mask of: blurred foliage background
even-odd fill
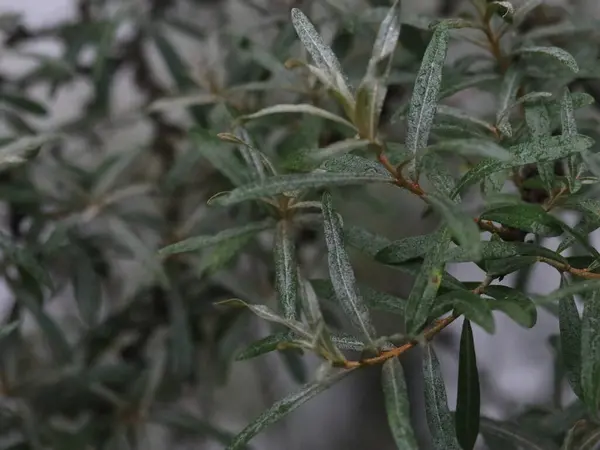
[[[239,182],[246,175],[232,145],[217,139],[217,133],[229,131],[233,117],[281,102],[331,106],[324,90],[300,69],[288,70],[283,63],[290,58],[306,58],[289,19],[290,7],[302,8],[330,42],[351,80],[360,79],[380,22],[391,2],[380,0],[71,0],[72,15],[49,24],[31,24],[8,6],[0,12],[0,152],[18,147],[24,159],[37,155],[29,165],[18,159],[2,159],[0,190],[2,205],[0,274],[4,285],[0,339],[0,449],[220,448],[243,423],[311,374],[315,361],[293,352],[274,353],[258,361],[234,363],[236,351],[271,330],[244,310],[215,308],[213,302],[237,296],[260,304],[274,298],[270,234],[238,238],[204,252],[159,260],[155,251],[162,246],[197,234],[208,234],[257,218],[257,211],[246,205],[227,210],[207,207],[207,199]],[[290,420],[256,439],[256,448],[394,448],[383,413],[376,373],[367,372],[329,391]],[[400,51],[395,59],[384,114],[387,119],[405,102],[431,33],[427,28],[430,19],[458,14],[464,2],[404,0]],[[435,224],[407,194],[380,189],[345,190],[345,215],[393,238],[431,230]],[[281,164],[298,148],[322,146],[339,140],[341,130],[310,117],[274,116],[251,125],[250,131],[257,145]],[[410,288],[410,279],[371,266],[356,255],[357,277],[400,296]],[[593,0],[563,5],[546,3],[532,14],[530,21],[549,25],[570,17],[586,17],[595,5]],[[305,265],[318,274],[327,269],[319,233],[309,224],[295,235]],[[482,58],[467,37],[452,43],[447,86],[467,68],[466,58]],[[469,90],[449,99],[477,112],[494,109],[485,93]],[[405,361],[409,388],[416,393],[420,385],[408,355]],[[483,377],[484,399],[493,412],[498,399]],[[590,71],[598,70],[598,54],[582,55]],[[415,408],[415,427],[425,440],[421,412]],[[393,332],[398,325],[381,316],[378,325]],[[600,93],[593,81],[583,81],[591,94]],[[403,132],[393,125],[382,131],[391,136]],[[481,80],[485,88],[496,80]]]

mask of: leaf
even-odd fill
[[[174,408],[162,409],[162,408],[151,412],[148,418],[148,422],[162,425],[171,430],[190,436],[194,436],[207,437],[223,444],[227,444],[232,438],[231,433],[220,430],[202,418],[198,417],[194,414],[182,408]],[[244,445],[239,448],[247,448]]]
[[[486,442],[491,441],[498,443],[498,447],[494,446],[494,450],[497,448],[504,450],[559,450],[557,445],[550,440],[529,433],[517,425],[509,422],[499,422],[483,417],[480,422],[480,428]]]
[[[520,97],[514,102],[509,105],[497,115],[497,121],[496,126],[505,136],[512,136],[512,131],[509,121],[511,111],[516,107],[522,104],[525,104],[533,102],[538,102],[552,96],[552,94],[548,92],[530,92]]]
[[[510,242],[498,240],[481,241],[481,252],[480,259],[475,258],[461,247],[457,247],[449,249],[445,256],[446,262],[452,262],[456,263],[460,262],[483,261],[521,256],[537,256],[557,261],[567,265],[568,260],[558,253],[536,244],[520,242]]]
[[[196,126],[190,133],[190,137],[200,154],[205,158],[234,185],[238,186],[244,183],[248,179],[247,172],[242,164],[228,148],[228,145],[202,128]]]
[[[514,54],[537,54],[546,55],[551,57],[555,59],[575,73],[579,71],[578,65],[574,57],[568,52],[558,47],[531,46],[518,49]]]
[[[332,80],[332,84],[348,101],[352,101],[352,95],[348,86],[340,64],[337,58],[329,46],[327,46],[308,18],[298,8],[292,8],[291,13],[292,23],[298,35],[304,46],[311,56],[317,67],[326,72]]]
[[[337,159],[341,155],[348,152],[365,147],[369,144],[369,140],[348,139],[339,141],[325,147],[317,149],[306,149],[291,155],[284,163],[287,168],[298,170],[311,170],[315,168],[322,162],[331,158]]]
[[[443,256],[446,252],[450,242],[450,231],[445,227],[437,231],[436,235],[432,237],[432,243],[426,254],[422,265],[415,280],[407,301],[405,313],[406,327],[408,334],[412,335],[417,334],[426,321],[430,313],[435,300],[436,295],[441,283],[445,265]]]
[[[238,256],[254,237],[254,233],[248,233],[237,236],[234,236],[226,240],[221,241],[215,244],[207,254],[203,256],[201,261],[196,270],[196,274],[200,277],[205,275],[209,276],[224,268],[237,256]]]
[[[281,419],[304,403],[327,389],[353,371],[351,370],[343,370],[340,372],[334,373],[321,380],[306,384],[299,391],[295,392],[280,400],[259,416],[235,437],[231,443],[227,446],[226,450],[235,450],[245,447],[243,446],[264,429]]]
[[[29,98],[15,93],[10,93],[5,91],[0,93],[0,102],[3,102],[11,106],[16,109],[22,110],[25,112],[38,116],[47,116],[47,110],[45,106],[40,103]]]
[[[194,369],[194,346],[191,325],[187,310],[180,292],[176,289],[171,289],[168,294],[169,316],[170,327],[169,332],[169,360],[172,373],[180,380],[188,379]]]
[[[426,148],[424,151],[443,152],[448,152],[452,154],[467,156],[480,156],[505,161],[510,160],[511,154],[504,148],[490,140],[470,138],[472,139],[455,139],[442,141]]]
[[[447,26],[439,25],[435,30],[423,58],[415,83],[408,112],[406,147],[414,153],[419,149],[427,146],[429,135],[435,116],[442,79],[442,72],[446,56],[449,38]]]
[[[581,323],[581,391],[583,400],[592,413],[596,413],[600,405],[600,290],[595,290],[584,300],[584,308]]]
[[[580,295],[593,292],[591,291],[600,290],[600,280],[583,280],[558,289],[545,296],[537,296],[533,299],[539,304],[543,304],[552,303],[560,299],[565,296]]]
[[[457,394],[457,401],[455,417],[455,426],[457,439],[463,450],[473,450],[479,431],[480,409],[480,390],[479,377],[473,335],[469,320],[464,320],[462,330],[460,343],[459,366]]]
[[[217,244],[228,240],[246,235],[252,235],[272,227],[275,222],[271,219],[267,219],[262,221],[245,225],[240,227],[224,230],[213,235],[205,235],[192,237],[167,246],[159,250],[158,254],[163,257],[169,255],[180,253],[197,251]]]
[[[280,175],[271,177],[263,181],[249,184],[235,189],[226,195],[213,199],[211,203],[227,206],[250,200],[254,200],[263,197],[271,196],[291,191],[306,189],[317,189],[338,186],[344,186],[379,182],[384,183],[393,181],[390,176],[374,175],[370,175],[358,173],[326,173],[315,173],[296,175]]]
[[[425,410],[434,450],[460,450],[460,446],[456,438],[453,420],[448,407],[446,391],[443,377],[438,360],[431,344],[427,344],[424,350],[423,371],[425,386]]]
[[[57,135],[47,134],[49,135],[26,136],[22,137],[0,146],[0,172],[22,165],[35,157],[39,152],[43,145],[51,143],[58,139]]]
[[[531,328],[537,323],[537,311],[536,306],[532,300],[524,293],[516,289],[511,288],[507,286],[493,285],[485,288],[485,293],[495,298],[488,303],[492,310],[498,310],[503,312],[518,324],[527,328]]]
[[[324,161],[319,168],[330,172],[334,172],[338,173],[342,172],[368,174],[377,174],[386,177],[390,177],[389,172],[379,163],[361,156],[350,154],[346,154],[341,156]]]
[[[433,315],[437,317],[441,315],[449,309],[454,309],[457,313],[465,315],[466,318],[480,326],[487,332],[491,334],[495,333],[495,323],[489,303],[473,292],[465,290],[453,290],[436,298]]]
[[[239,352],[236,356],[236,360],[238,361],[251,359],[276,350],[282,344],[288,343],[294,341],[294,334],[289,331],[272,334],[254,342]]]
[[[574,114],[574,109],[572,97],[568,87],[564,88],[561,100],[561,107],[560,112],[561,118],[562,134],[568,136],[577,135],[578,132]],[[567,160],[567,173],[566,175],[570,193],[576,191],[575,185],[580,169],[579,164],[580,159],[578,154],[569,156]]]
[[[564,158],[572,154],[582,152],[588,149],[594,145],[594,140],[589,137],[580,134],[575,136],[553,136],[512,146],[508,150],[514,157],[508,161],[500,161],[487,159],[482,161],[464,175],[459,182],[456,188],[455,192],[459,192],[463,188],[479,181],[491,174],[502,170],[540,162],[552,161]]]
[[[558,308],[558,314],[560,333],[560,346],[563,366],[565,367],[567,379],[575,394],[582,399],[581,380],[582,342],[582,322],[576,305],[574,296],[570,295],[566,295],[559,299]],[[563,275],[561,285],[566,285],[564,276]]]
[[[551,122],[547,106],[541,102],[534,102],[525,106],[525,116],[526,122],[533,140],[543,138],[551,135]],[[542,181],[547,192],[551,192],[555,181],[554,164],[551,162],[542,162],[537,165],[539,174]]]
[[[101,281],[92,264],[89,257],[82,252],[78,252],[72,272],[74,294],[80,316],[83,321],[87,326],[91,327],[97,324],[102,304],[102,286]]]
[[[379,251],[388,246],[391,245],[391,241],[385,237],[371,232],[363,228],[356,226],[348,225],[344,227],[344,235],[346,244],[355,248],[366,255],[375,258]]]
[[[500,207],[485,211],[481,216],[481,220],[488,220],[500,223],[506,226],[512,227],[544,237],[561,235],[563,231],[561,227],[557,224],[557,219],[554,218],[539,205],[535,204],[522,204],[516,205]]]
[[[498,103],[498,112],[496,118],[496,124],[500,123],[506,111],[510,110],[510,106],[516,97],[521,79],[522,76],[516,65],[512,64],[505,73],[500,87]],[[506,122],[502,132],[507,135],[512,135],[512,131],[510,127],[510,123]]]
[[[438,105],[437,107],[433,130],[437,134],[444,133],[453,134],[459,134],[459,138],[463,139],[468,146],[461,154],[467,155],[472,154],[493,157],[500,153],[499,159],[508,159],[509,155],[504,148],[500,152],[496,147],[496,151],[490,154],[485,151],[477,151],[477,148],[482,146],[486,142],[490,142],[496,144],[489,139],[479,139],[481,136],[490,138],[495,136],[497,132],[495,126],[483,120],[473,116],[458,108],[445,105]],[[469,142],[469,139],[464,139],[466,135],[474,136],[473,140],[480,142]],[[460,146],[455,146],[456,152],[461,151]],[[444,141],[436,143],[436,145],[442,144]]]
[[[337,115],[328,111],[309,104],[277,104],[279,105],[270,106],[262,109],[257,112],[251,114],[240,116],[237,120],[241,122],[253,120],[275,114],[294,113],[299,113],[312,115],[318,117],[336,122],[346,126],[356,131],[355,127],[352,123]]]
[[[515,11],[513,5],[508,1],[493,1],[488,4],[485,17],[488,22],[494,13],[499,16],[507,23],[512,24],[514,16]]]
[[[18,329],[21,323],[18,321],[14,321],[8,324],[0,325],[0,343],[1,343],[3,339],[7,337],[11,334]]]
[[[235,135],[229,135],[237,145],[238,150],[247,164],[245,165],[250,168],[253,174],[252,179],[264,179],[268,176],[276,175],[277,172],[270,160],[264,153],[257,149],[250,135],[246,129],[240,126],[235,126],[234,131]],[[218,136],[223,140],[223,133]]]
[[[419,236],[413,236],[394,241],[377,252],[374,258],[378,261],[385,264],[399,264],[413,259],[422,257],[426,254],[433,242],[432,235],[421,235]]]
[[[295,245],[291,231],[291,223],[287,220],[281,220],[276,226],[274,253],[276,275],[275,276],[275,286],[281,310],[286,319],[297,319],[298,297],[298,289],[297,264],[295,252]]]
[[[408,396],[403,370],[400,362],[398,358],[393,358],[386,361],[382,367],[382,383],[388,422],[391,431],[398,450],[418,450],[418,446],[416,440],[411,424]]]
[[[304,324],[295,320],[282,318],[268,307],[264,305],[252,304],[246,302],[240,299],[233,298],[226,300],[217,302],[216,305],[230,305],[236,307],[246,307],[254,314],[264,320],[283,325],[294,332],[301,337],[310,340],[313,336],[306,328]]]
[[[432,208],[440,214],[448,228],[449,228],[461,247],[463,247],[467,253],[472,254],[476,258],[479,254],[481,250],[481,245],[479,228],[469,215],[464,213],[459,207],[446,197],[435,194],[429,194],[424,198],[432,207]]]
[[[346,315],[358,331],[365,337],[367,342],[371,344],[375,331],[371,323],[369,312],[357,288],[354,273],[344,246],[343,235],[343,230],[340,218],[333,208],[331,195],[326,191],[322,197],[325,237],[328,253],[328,262],[330,275],[335,293]]]

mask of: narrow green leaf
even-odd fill
[[[182,408],[178,409],[171,408],[167,409],[160,408],[151,412],[148,418],[148,422],[162,425],[171,430],[190,436],[197,436],[211,439],[222,444],[226,444],[231,441],[232,437],[231,433],[223,431],[214,426],[205,420]],[[247,449],[247,446],[240,446],[239,448]]]
[[[250,424],[239,433],[228,446],[225,450],[237,450],[242,448],[256,435],[269,426],[275,423],[306,402],[327,389],[353,371],[351,370],[341,370],[343,371],[332,374],[321,380],[306,384],[299,391],[295,392],[280,400],[259,416]]]
[[[581,380],[582,344],[581,332],[582,334],[582,322],[575,302],[575,298],[571,295],[567,295],[559,298],[558,309],[558,314],[560,333],[560,346],[562,359],[566,372],[568,382],[576,395],[582,399]],[[561,286],[567,285],[563,275]]]
[[[317,149],[307,149],[296,152],[289,156],[284,163],[287,168],[298,170],[312,170],[324,161],[331,158],[335,158],[354,150],[366,147],[370,142],[366,140],[352,139],[348,139],[339,141],[325,147]],[[321,167],[326,168],[327,166]]]
[[[552,94],[548,92],[530,92],[520,97],[515,101],[511,103],[503,110],[498,113],[496,126],[505,136],[512,136],[512,129],[509,122],[510,114],[513,109],[522,104],[533,103],[552,97]]]
[[[197,276],[211,275],[224,268],[238,256],[254,237],[254,233],[247,233],[234,236],[228,239],[217,242],[206,255],[202,255],[202,259],[196,270]]]
[[[436,297],[433,315],[440,316],[450,309],[454,309],[457,313],[462,314],[469,320],[483,328],[487,332],[491,334],[495,333],[495,323],[489,303],[484,299],[470,291],[464,290],[454,290]]]
[[[342,95],[346,99],[351,100],[352,96],[340,64],[337,58],[329,46],[326,45],[322,38],[308,18],[298,8],[292,8],[291,13],[292,23],[298,35],[304,46],[311,56],[317,67],[326,72],[332,80],[333,85]]]
[[[537,311],[536,306],[532,300],[525,294],[519,290],[507,286],[493,285],[485,288],[485,294],[492,296],[494,300],[490,300],[489,305],[491,309],[501,311],[508,316],[518,324],[527,328],[531,328],[537,323]]]
[[[291,342],[294,340],[294,334],[289,331],[272,334],[254,342],[239,352],[236,356],[236,360],[240,361],[254,358],[273,351],[277,350],[279,345]]]
[[[494,143],[491,139],[496,137],[496,127],[487,121],[477,118],[458,108],[445,105],[438,105],[434,122],[433,131],[438,134],[443,133],[445,129],[450,133],[458,133],[460,139],[464,139],[466,135],[473,136],[475,140],[479,140],[479,146],[483,145],[485,141]],[[470,146],[460,154],[471,154],[494,157],[498,153],[506,152],[505,148],[500,152],[497,151],[489,155],[484,152],[476,152],[474,144],[465,139],[465,143]],[[502,159],[508,159],[508,153],[506,153]],[[456,146],[456,151],[460,151],[460,147]],[[490,139],[479,139],[482,137]]]
[[[357,155],[348,154],[325,160],[321,165],[320,168],[329,172],[334,172],[338,173],[342,172],[351,173],[355,173],[379,175],[386,177],[390,177],[389,173],[380,163]]]
[[[593,414],[596,414],[600,406],[600,290],[596,290],[586,297],[584,303],[584,308],[581,323],[581,391],[583,400]]]
[[[426,148],[424,151],[443,152],[448,152],[454,154],[466,156],[479,156],[504,161],[510,160],[511,155],[507,150],[491,140],[479,139],[472,138],[470,139],[455,139],[442,141]]]
[[[411,424],[408,397],[403,369],[398,358],[392,358],[385,362],[382,367],[382,384],[388,421],[396,446],[398,450],[418,450],[418,446],[416,440]]]
[[[552,303],[559,300],[565,296],[580,295],[593,292],[591,291],[600,290],[600,280],[583,280],[560,288],[545,296],[537,296],[533,299],[539,304],[545,304]]]
[[[464,175],[459,182],[456,188],[455,192],[459,192],[463,188],[479,181],[491,174],[502,170],[540,162],[551,161],[567,157],[572,154],[582,152],[588,149],[594,145],[594,139],[580,134],[573,136],[554,136],[511,146],[508,151],[514,156],[510,161],[502,161],[486,159],[482,161]]]
[[[275,222],[271,219],[267,219],[262,221],[245,225],[240,227],[224,230],[214,235],[195,236],[164,247],[158,251],[160,256],[165,256],[180,253],[197,251],[230,239],[249,234],[252,235],[264,230],[272,227]]]
[[[578,131],[575,119],[573,101],[571,94],[567,86],[563,92],[561,100],[561,118],[562,134],[568,136],[577,135]],[[580,170],[580,156],[576,154],[570,156],[567,160],[567,172],[566,176],[569,187],[569,191],[573,193],[576,191],[576,180]]]
[[[475,348],[472,330],[469,320],[464,320],[462,330],[460,344],[458,381],[455,420],[456,437],[463,450],[472,450],[474,446],[479,433],[480,409],[480,387]]]
[[[275,276],[275,286],[281,310],[286,319],[296,319],[298,306],[298,289],[297,266],[295,251],[295,245],[292,234],[291,223],[287,220],[281,220],[276,227],[274,253],[276,275]]]
[[[75,264],[72,270],[73,284],[74,294],[80,317],[86,325],[91,327],[96,325],[102,305],[102,286],[100,278],[94,269],[93,265],[88,256],[81,251],[75,259]]]
[[[339,123],[346,126],[351,129],[356,131],[355,127],[352,123],[337,115],[328,111],[309,104],[279,104],[273,106],[267,107],[257,112],[239,117],[238,121],[248,121],[276,114],[293,113],[297,113],[308,114]]]
[[[385,237],[371,232],[363,228],[356,226],[348,225],[344,227],[344,236],[346,244],[355,248],[366,255],[371,257],[375,257],[379,251],[388,246],[391,245],[391,241]]]
[[[468,214],[466,214],[453,202],[449,198],[434,194],[428,194],[425,199],[442,217],[445,223],[451,231],[453,235],[457,240],[460,246],[464,247],[467,252],[475,256],[480,254],[481,249],[480,232],[477,225]]]
[[[384,183],[393,181],[390,176],[374,175],[370,175],[358,173],[315,173],[296,175],[280,175],[271,177],[261,182],[252,183],[238,188],[223,196],[213,199],[212,203],[225,206],[236,204],[241,202],[303,189],[318,189],[328,187],[334,187],[372,183]]]
[[[170,325],[169,332],[169,360],[172,373],[180,380],[187,379],[194,369],[194,346],[192,332],[186,306],[180,293],[177,289],[171,289],[168,294],[169,316]]]
[[[27,97],[14,93],[10,93],[5,91],[0,93],[0,101],[5,103],[12,107],[37,116],[43,116],[47,115],[47,110],[45,106],[38,102]]]
[[[53,142],[58,139],[59,136],[47,134],[49,135],[27,136],[22,137],[0,146],[0,172],[19,166],[27,162],[36,156],[44,144],[48,144]]]
[[[246,307],[255,315],[267,321],[283,325],[294,332],[299,336],[310,340],[313,336],[306,328],[304,324],[295,320],[290,319],[286,319],[277,314],[268,307],[264,305],[252,304],[246,302],[240,299],[233,298],[215,303],[218,305],[230,305],[236,307]]]
[[[376,260],[385,264],[400,264],[413,259],[422,257],[426,254],[433,242],[432,235],[420,235],[418,236],[413,236],[394,241],[377,252],[375,256]]]
[[[234,129],[234,134],[235,138],[238,150],[254,175],[253,179],[264,179],[268,176],[276,175],[277,172],[270,160],[264,153],[257,149],[250,135],[246,129],[238,125]],[[222,134],[218,136],[222,138]]]
[[[516,9],[513,20],[514,25],[520,25],[527,16],[530,13],[536,8],[543,3],[543,0],[527,0],[520,4]]]
[[[447,26],[439,25],[435,30],[431,40],[424,55],[415,83],[408,112],[408,125],[406,143],[406,147],[414,153],[419,149],[427,146],[429,135],[435,116],[442,79],[442,73],[447,51],[449,36]]]
[[[493,1],[488,3],[485,17],[489,20],[493,14],[496,14],[502,18],[506,23],[512,24],[514,16],[515,11],[513,6],[511,2],[507,1]]]
[[[537,54],[546,55],[551,57],[555,59],[575,73],[579,71],[578,65],[574,57],[568,52],[558,47],[531,46],[518,49],[514,54]]]
[[[498,240],[481,241],[481,252],[480,259],[473,258],[471,254],[461,247],[457,247],[449,249],[445,257],[445,261],[454,263],[465,262],[475,262],[486,261],[495,259],[508,258],[520,256],[539,256],[560,262],[564,264],[568,263],[567,259],[557,253],[542,246],[536,244],[520,242],[510,242]]]
[[[509,422],[500,422],[482,417],[480,423],[480,428],[486,442],[490,441],[495,443],[493,449],[503,450],[507,449],[516,450],[559,450],[557,445],[551,440],[528,432],[519,425]]]
[[[520,81],[522,76],[520,72],[517,68],[517,65],[513,64],[508,69],[504,75],[499,93],[497,114],[496,119],[496,124],[500,123],[506,111],[510,110],[510,106],[515,100],[519,87]],[[510,127],[510,123],[506,122],[502,132],[509,136],[513,135]]]
[[[443,256],[446,252],[450,242],[450,233],[447,227],[443,227],[432,238],[432,243],[426,254],[422,265],[419,271],[407,300],[405,317],[407,332],[411,335],[417,334],[426,321],[431,311],[437,293],[441,283],[445,264]]]
[[[328,251],[328,262],[331,279],[337,297],[346,315],[355,327],[366,339],[369,344],[376,332],[371,323],[368,309],[364,303],[356,284],[354,273],[344,246],[342,223],[338,214],[333,208],[331,195],[326,191],[322,197],[325,239]]]
[[[461,448],[456,438],[453,419],[448,407],[446,391],[443,377],[438,360],[431,344],[426,344],[424,351],[423,371],[425,386],[425,406],[427,421],[432,439],[433,446],[434,450],[460,450]]]
[[[562,234],[563,230],[557,223],[555,218],[551,216],[540,205],[534,204],[522,204],[496,208],[486,211],[481,215],[481,219],[500,223],[506,226],[512,227],[538,235],[546,237],[551,236],[558,236]]]

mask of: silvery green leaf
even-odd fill
[[[525,117],[526,123],[529,129],[532,140],[544,138],[551,135],[551,122],[547,106],[542,102],[532,102],[525,105]],[[537,164],[539,174],[542,181],[547,192],[551,192],[554,184],[555,176],[553,162],[541,162]]]
[[[582,152],[588,149],[594,145],[594,140],[590,137],[579,134],[572,136],[554,136],[511,146],[508,150],[513,156],[511,160],[507,161],[502,161],[487,159],[482,161],[464,175],[459,182],[454,192],[457,193],[463,188],[479,181],[491,174],[502,170],[540,162],[551,161],[558,159],[564,158],[572,154]]]
[[[375,73],[375,68],[379,62],[389,57],[394,53],[400,33],[400,22],[399,17],[400,5],[400,1],[396,0],[390,8],[387,14],[381,23],[378,32],[372,51],[367,70],[368,72]]]
[[[326,160],[320,166],[320,168],[329,172],[341,173],[368,174],[378,175],[390,178],[390,182],[393,181],[388,171],[379,163],[373,160],[360,156],[352,154],[346,154]]]
[[[331,280],[337,297],[346,315],[355,327],[365,338],[368,343],[372,342],[375,331],[371,323],[369,312],[356,285],[354,273],[345,249],[342,224],[338,214],[333,208],[331,195],[326,191],[322,197],[325,239],[328,251],[328,261]]]
[[[536,8],[543,3],[543,0],[527,0],[519,6],[516,9],[513,20],[514,25],[517,26],[521,24],[523,20],[527,17],[528,14]]]
[[[344,233],[345,241],[348,245],[353,247],[365,254],[373,258],[379,251],[392,243],[393,242],[383,236],[373,233],[368,230],[357,226],[348,225],[344,227]]]
[[[246,307],[257,316],[267,321],[284,325],[299,336],[305,339],[312,339],[312,334],[306,329],[305,325],[295,320],[283,318],[277,314],[265,305],[251,304],[236,298],[217,302],[218,305],[230,305],[238,307]]]
[[[512,23],[513,21],[515,11],[514,7],[511,2],[507,1],[493,1],[488,3],[485,17],[489,20],[494,13],[501,17],[504,21],[508,23]]]
[[[565,368],[568,382],[576,395],[582,399],[581,382],[582,340],[581,341],[582,323],[575,300],[574,295],[567,295],[560,298],[558,302],[558,314],[560,334],[560,346],[563,364]],[[561,281],[561,286],[567,286],[566,279],[563,274]]]
[[[249,234],[253,235],[263,230],[273,227],[274,223],[273,219],[267,219],[260,222],[252,223],[238,227],[224,230],[213,235],[205,235],[192,237],[167,246],[159,250],[159,255],[163,256],[185,252],[197,251],[230,239]]]
[[[275,267],[275,286],[281,310],[286,319],[297,319],[298,299],[298,281],[295,245],[291,229],[292,225],[289,220],[282,220],[277,223],[275,237],[274,253]]]
[[[355,150],[365,147],[369,144],[368,140],[355,139],[353,138],[339,141],[325,147],[314,149],[306,149],[295,152],[287,158],[284,163],[287,168],[298,170],[311,170],[315,168],[324,161],[332,158],[336,158]],[[353,170],[353,172],[358,172],[358,170]]]
[[[238,150],[245,161],[247,166],[251,169],[254,175],[253,179],[265,179],[267,176],[276,175],[277,172],[272,163],[264,153],[257,149],[248,132],[244,127],[236,126],[234,129],[235,138],[240,142],[236,142]]]
[[[561,100],[561,118],[562,134],[569,136],[575,135],[578,133],[577,124],[575,120],[573,101],[569,88],[564,88]],[[570,156],[567,160],[567,172],[566,176],[569,187],[569,191],[572,193],[576,191],[576,180],[580,170],[580,155],[575,154]]]
[[[580,295],[589,293],[600,290],[600,280],[583,280],[560,288],[544,296],[535,296],[534,299],[538,304],[546,304],[555,302],[565,296]]]
[[[466,252],[473,255],[476,259],[481,251],[480,232],[478,226],[469,215],[462,211],[460,207],[447,197],[433,193],[427,195],[424,199],[431,205],[433,209],[441,215],[445,225],[449,228],[461,247],[465,248]]]
[[[307,401],[324,391],[353,371],[351,370],[344,370],[334,373],[323,378],[318,381],[306,384],[299,390],[287,396],[273,405],[266,411],[259,416],[235,437],[231,443],[227,446],[226,450],[238,450],[244,447],[250,440],[264,429],[283,418],[289,413],[296,409]]]
[[[555,59],[571,70],[572,72],[577,73],[579,69],[577,62],[573,56],[568,52],[558,47],[529,46],[531,47],[524,47],[519,49],[514,53],[527,55],[529,54],[546,55],[551,57]]]
[[[436,111],[442,79],[442,73],[447,51],[449,36],[447,26],[437,26],[423,58],[414,87],[408,112],[408,125],[406,143],[406,147],[414,153],[419,149],[427,146],[429,135]]]
[[[584,304],[584,308],[581,323],[581,391],[583,400],[593,414],[596,414],[600,406],[600,290],[595,290],[585,297]]]
[[[425,406],[427,421],[432,438],[432,442],[434,450],[460,450],[461,448],[456,438],[454,427],[454,421],[448,407],[446,390],[443,377],[438,360],[431,344],[427,344],[424,349],[423,372],[425,387]]]
[[[435,119],[434,128],[438,128],[442,126],[452,127],[458,129],[463,136],[466,133],[478,136],[495,137],[496,130],[495,126],[485,121],[470,115],[460,109],[445,105],[438,105]]]
[[[440,152],[468,156],[479,156],[504,161],[510,160],[511,156],[510,152],[491,140],[471,138],[465,139],[457,139],[445,140],[425,148],[424,151]]]
[[[22,165],[36,156],[44,144],[51,143],[59,139],[59,136],[49,134],[43,135],[31,136],[24,136],[11,141],[0,146],[0,172]]]
[[[433,241],[431,235],[419,235],[417,236],[411,236],[389,243],[379,250],[375,255],[376,260],[385,264],[400,264],[409,260],[419,258],[425,255]]]
[[[497,121],[496,126],[501,132],[507,136],[512,136],[512,129],[509,120],[512,109],[519,105],[528,103],[529,102],[536,102],[541,100],[546,99],[552,96],[552,94],[548,92],[531,92],[520,97],[515,101],[509,104],[504,110],[500,111],[497,117]]]
[[[496,123],[499,124],[503,116],[515,99],[517,94],[522,76],[516,65],[511,65],[504,75],[500,88],[498,100],[498,106],[496,119]],[[512,130],[509,123],[507,121],[505,124],[504,130],[500,130],[508,136],[512,136]]]
[[[444,256],[451,241],[450,236],[450,230],[446,227],[442,227],[432,238],[432,243],[425,256],[406,303],[405,314],[406,326],[408,334],[413,335],[418,333],[427,320],[432,308],[444,274]]]
[[[339,123],[348,127],[354,130],[356,130],[355,126],[345,119],[328,111],[309,104],[277,104],[279,105],[270,106],[251,114],[245,115],[238,118],[239,121],[248,121],[275,114],[296,113],[309,114]]]
[[[325,71],[330,77],[332,84],[347,100],[351,102],[352,96],[340,64],[337,58],[329,46],[325,44],[322,38],[305,14],[297,8],[292,8],[291,13],[292,23],[302,43],[313,59],[318,68]]]
[[[359,185],[371,183],[388,183],[393,181],[392,177],[375,174],[349,173],[314,172],[316,173],[296,175],[281,175],[270,177],[263,181],[253,183],[237,188],[225,195],[214,198],[210,203],[227,206],[250,200],[255,200],[264,197],[272,196],[294,191],[308,189],[318,189],[328,187],[334,187],[354,185]]]
[[[409,407],[408,395],[402,366],[398,358],[393,358],[386,361],[382,367],[382,384],[387,415],[388,423],[398,450],[418,450],[416,439],[412,428]]]

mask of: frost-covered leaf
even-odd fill
[[[537,54],[546,55],[555,59],[571,70],[572,72],[577,73],[579,69],[577,62],[571,54],[565,50],[558,47],[529,46],[531,47],[524,47],[519,49],[514,53],[519,54]]]
[[[560,334],[560,345],[562,361],[566,371],[566,377],[572,389],[579,398],[582,398],[581,381],[582,343],[581,337],[582,329],[582,321],[579,314],[575,300],[574,295],[565,295],[559,299],[558,308],[558,314]],[[563,276],[561,285],[567,285]]]
[[[297,264],[295,250],[295,243],[293,237],[291,228],[292,224],[287,220],[281,220],[276,227],[274,251],[275,269],[275,286],[281,310],[286,319],[296,319],[298,306],[298,291]]]
[[[600,405],[600,290],[595,290],[586,297],[584,303],[584,308],[581,323],[581,388],[582,398],[585,403],[592,412],[597,412]]]

